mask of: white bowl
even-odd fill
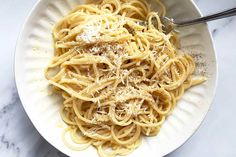
[[[20,98],[26,112],[34,125],[41,135],[52,145],[62,152],[70,156],[98,156],[95,149],[91,147],[84,151],[74,151],[66,147],[62,140],[61,135],[66,126],[61,119],[59,112],[59,107],[61,104],[61,99],[48,91],[48,83],[44,76],[44,69],[48,64],[53,55],[52,35],[51,34],[53,25],[61,18],[65,15],[77,4],[82,3],[82,0],[40,0],[35,6],[28,17],[19,38],[16,50],[15,59],[15,75],[16,83]],[[144,138],[142,145],[129,156],[135,157],[140,156],[164,156],[182,145],[197,129],[203,120],[209,108],[214,96],[215,92],[217,76],[217,71],[216,58],[210,34],[206,24],[202,24],[180,29],[181,43],[184,49],[191,53],[195,54],[197,61],[197,67],[196,74],[203,74],[208,77],[208,81],[203,84],[193,88],[187,91],[172,113],[165,122],[158,136],[154,137]],[[169,16],[177,19],[181,19],[199,17],[200,13],[195,4],[189,0],[165,0]],[[152,2],[153,9],[156,8],[154,2]]]

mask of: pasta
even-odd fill
[[[65,144],[69,147],[75,150],[82,150],[87,148],[92,144],[97,150],[100,157],[122,155],[126,155],[132,152],[141,144],[141,140],[143,136],[156,136],[165,120],[174,108],[177,102],[189,87],[202,83],[205,78],[193,79],[193,73],[195,69],[195,64],[192,57],[182,52],[179,48],[178,40],[174,32],[167,34],[162,30],[163,26],[159,17],[165,15],[166,11],[164,6],[161,2],[157,0],[159,7],[159,13],[151,12],[148,2],[144,0],[96,0],[78,6],[55,25],[53,31],[55,54],[45,71],[45,75],[54,89],[62,96],[64,100],[61,111],[62,118],[68,126],[63,137]],[[65,136],[70,133],[71,141],[68,141]]]

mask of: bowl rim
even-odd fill
[[[19,80],[17,74],[17,54],[19,54],[20,44],[20,40],[22,39],[24,30],[30,18],[33,14],[35,10],[39,5],[40,4],[44,2],[46,0],[38,0],[33,6],[27,15],[22,25],[16,41],[14,56],[13,70],[14,72],[14,81],[16,89],[18,93],[21,104],[22,105],[25,112],[33,125],[41,137],[47,141],[48,143],[59,151],[65,154],[66,155],[70,155],[65,151],[61,150],[58,146],[49,140],[49,139],[42,135],[41,131],[40,130],[36,124],[35,121],[33,121],[30,115],[29,110],[25,109],[27,108],[23,102],[23,97],[21,93],[19,91]],[[206,23],[204,23],[205,26],[207,30],[207,34],[209,37],[209,41],[211,45],[213,52],[215,63],[215,77],[214,86],[212,92],[213,93],[212,97],[209,102],[209,107],[205,113],[202,117],[199,124],[198,125],[191,135],[187,138],[186,137],[185,141],[178,146],[176,147],[172,147],[169,151],[164,153],[163,156],[165,156],[179,149],[184,146],[184,144],[190,140],[193,135],[198,131],[201,126],[206,117],[206,116],[211,108],[214,101],[217,89],[218,83],[218,62],[217,55],[212,33],[210,32],[209,25]],[[203,16],[203,15],[197,5],[193,0],[188,1],[191,3],[196,10],[198,15],[199,16]]]

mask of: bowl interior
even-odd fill
[[[71,10],[76,5],[84,2],[81,0],[41,0],[36,5],[29,16],[24,26],[18,41],[15,58],[15,75],[17,87],[22,103],[29,117],[42,136],[51,144],[64,153],[70,156],[97,156],[96,150],[92,147],[84,151],[75,151],[71,150],[64,145],[61,136],[66,126],[61,119],[59,112],[62,102],[61,98],[51,92],[48,87],[48,83],[44,76],[44,69],[48,64],[53,55],[52,34],[52,29],[54,24]],[[216,59],[211,38],[206,24],[203,24],[179,29],[182,48],[188,53],[192,54],[196,61],[197,69],[195,75],[203,75],[208,77],[208,81],[203,84],[193,88],[187,91],[182,99],[178,103],[172,114],[166,120],[158,136],[154,137],[144,138],[142,145],[129,156],[137,157],[138,156],[162,156],[167,154],[180,146],[196,131],[207,112],[214,96],[216,83]],[[201,16],[193,2],[188,0],[165,0],[168,16],[178,19],[185,19]],[[155,4],[155,0],[151,0],[151,4],[154,11],[157,8]]]

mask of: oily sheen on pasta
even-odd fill
[[[157,1],[159,8],[159,12],[151,12],[149,4],[144,0],[96,0],[78,6],[55,25],[53,31],[55,54],[45,72],[45,75],[56,92],[57,92],[63,97],[64,101],[61,108],[61,115],[68,128],[63,136],[63,139],[67,146],[76,150],[82,150],[92,145],[98,150],[98,154],[102,157],[128,154],[135,150],[141,143],[143,136],[153,136],[157,135],[162,125],[175,106],[177,101],[181,98],[185,90],[192,86],[200,83],[204,81],[203,79],[193,79],[192,75],[195,69],[195,65],[192,57],[180,51],[178,45],[178,40],[173,32],[166,34],[162,31],[163,26],[159,17],[165,15],[165,8],[161,2]],[[64,137],[69,133],[71,141]]]

